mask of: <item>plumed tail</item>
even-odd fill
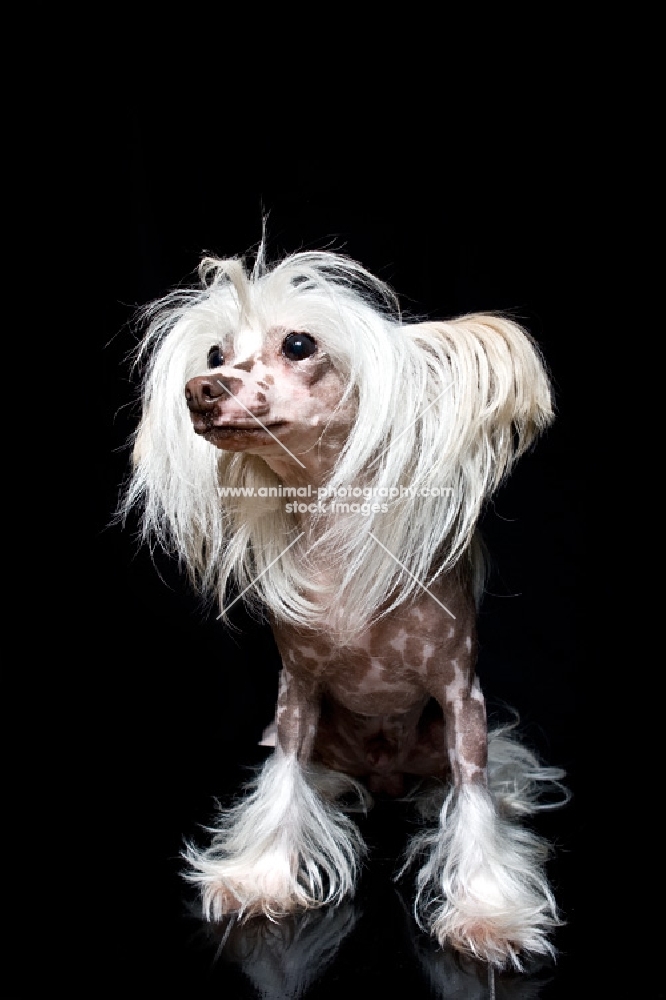
[[[506,726],[490,732],[488,738],[488,787],[501,812],[510,815],[528,815],[561,807],[569,801],[570,793],[563,783],[566,774],[563,769],[542,764],[536,755],[519,741],[513,734],[514,726]]]

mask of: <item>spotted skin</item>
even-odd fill
[[[432,588],[436,597],[457,617],[451,619],[428,594],[393,613],[347,644],[326,633],[317,633],[275,622],[273,628],[283,664],[277,712],[277,738],[283,748],[366,780],[371,791],[397,795],[404,793],[406,777],[429,775],[445,778],[451,774],[455,781],[486,781],[486,723],[483,697],[473,669],[476,649],[472,592],[453,576]]]

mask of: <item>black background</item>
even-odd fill
[[[551,371],[558,414],[556,422],[497,495],[484,516],[483,530],[495,567],[480,616],[480,674],[492,717],[506,717],[505,703],[517,709],[526,738],[548,761],[566,767],[575,799],[537,825],[559,845],[550,872],[568,924],[557,935],[559,962],[531,978],[502,980],[497,995],[523,998],[569,996],[580,956],[579,831],[577,783],[576,542],[575,352],[585,334],[577,322],[579,289],[573,264],[574,249],[585,237],[584,180],[571,156],[564,120],[550,107],[539,127],[528,117],[503,117],[495,135],[471,132],[461,143],[441,132],[395,136],[370,120],[360,134],[340,115],[315,132],[306,122],[255,122],[241,127],[198,130],[196,106],[189,117],[155,88],[111,103],[93,157],[95,168],[90,189],[91,231],[98,260],[88,351],[100,391],[95,393],[97,497],[91,554],[96,584],[94,646],[98,669],[82,676],[88,703],[85,725],[96,762],[77,761],[88,840],[98,837],[104,901],[91,923],[93,944],[86,947],[95,977],[125,985],[130,996],[253,997],[250,980],[263,984],[265,997],[292,996],[298,975],[314,978],[308,997],[339,997],[348,989],[369,997],[389,988],[399,996],[485,996],[475,973],[439,957],[416,931],[390,878],[410,822],[399,807],[381,806],[363,827],[373,847],[355,907],[339,914],[348,931],[330,963],[294,948],[239,960],[248,938],[215,959],[217,942],[196,919],[180,876],[183,838],[204,838],[200,827],[211,820],[215,796],[226,802],[265,754],[256,744],[273,711],[278,664],[270,633],[237,607],[231,634],[198,601],[171,561],[137,547],[135,522],[123,527],[109,523],[130,461],[126,443],[139,415],[128,355],[135,343],[134,310],[192,275],[203,252],[236,256],[256,247],[266,212],[269,258],[300,249],[337,249],[350,255],[395,287],[405,311],[440,318],[478,309],[508,310],[536,336]],[[326,941],[332,918],[325,918],[318,940]]]

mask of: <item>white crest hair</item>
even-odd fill
[[[393,291],[358,264],[340,255],[323,252],[297,253],[268,270],[262,246],[251,274],[239,260],[204,259],[200,267],[201,288],[173,292],[146,309],[149,326],[137,357],[148,361],[143,390],[143,416],[135,444],[135,471],[122,507],[125,514],[137,503],[143,504],[143,533],[178,555],[203,590],[217,590],[221,606],[231,576],[242,589],[262,574],[247,596],[265,605],[276,618],[311,627],[330,627],[331,619],[304,596],[318,566],[338,567],[326,592],[317,582],[318,595],[339,615],[340,631],[356,632],[420,592],[419,584],[452,569],[470,548],[482,506],[514,462],[552,419],[550,391],[540,354],[528,335],[510,319],[474,313],[448,322],[404,323]],[[390,500],[388,513],[335,517],[322,515],[318,540],[307,554],[299,542],[278,558],[300,529],[282,499],[220,498],[217,487],[275,487],[281,481],[257,456],[220,451],[194,433],[183,393],[187,380],[206,372],[209,347],[234,338],[242,324],[264,333],[277,326],[311,333],[347,381],[343,403],[355,402],[357,417],[328,483],[332,487],[435,487],[451,490],[447,498],[416,497]]]

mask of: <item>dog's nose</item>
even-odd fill
[[[223,396],[235,396],[239,391],[242,385],[242,380],[238,378],[218,376],[200,376],[192,379],[186,384],[185,393],[187,404],[190,410],[197,411],[207,411],[212,409],[217,399]]]

